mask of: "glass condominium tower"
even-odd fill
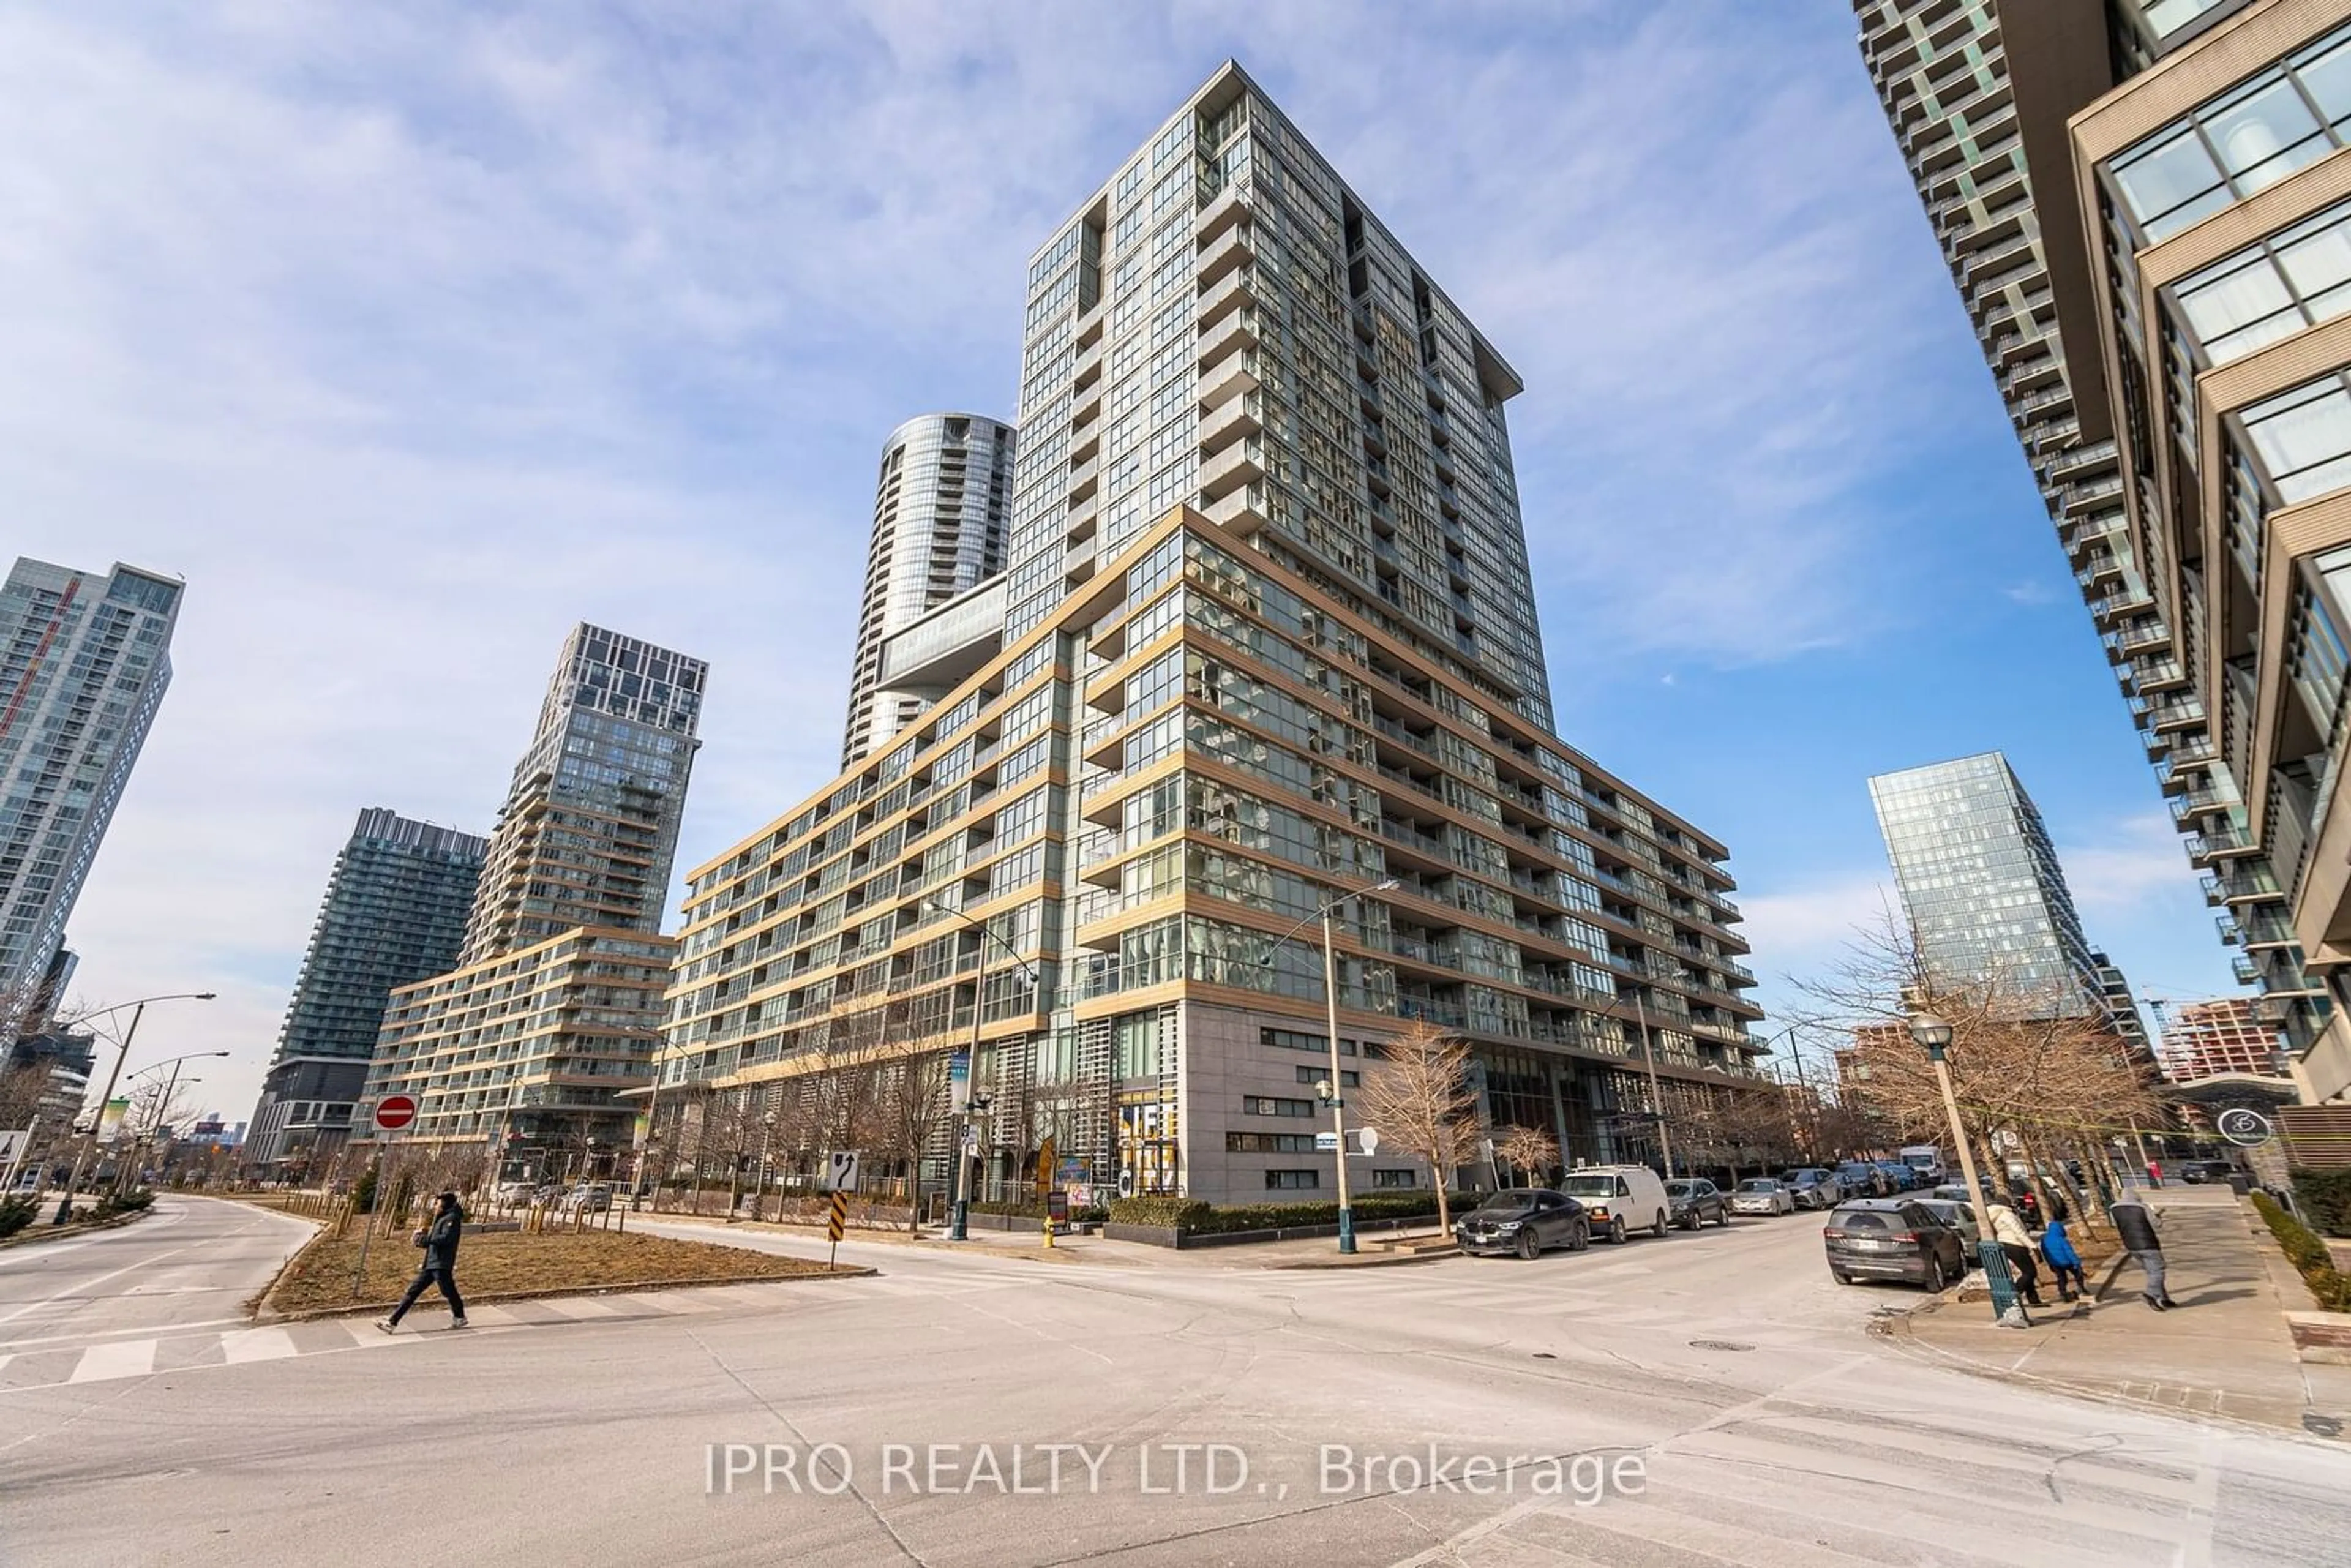
[[[1925,961],[1933,972],[1958,980],[1994,977],[2022,1002],[2048,1001],[2050,1017],[2103,1009],[2102,958],[2090,948],[2042,817],[2002,754],[1992,752],[1873,777],[1870,789],[1903,905]]]
[[[893,432],[883,450],[858,631],[841,766],[852,767],[920,716],[931,699],[925,694],[883,686],[883,657],[885,640],[1002,570],[1015,443],[1013,427],[993,419],[967,413],[938,413],[911,419]]]
[[[1763,1082],[1725,847],[1554,737],[1502,408],[1518,379],[1240,69],[1226,64],[1056,229],[1031,263],[1008,570],[889,640],[883,670],[938,695],[901,735],[691,873],[659,1068],[659,1119],[717,1093],[774,1112],[803,1142],[776,1154],[789,1167],[842,1136],[843,1072],[971,1047],[970,1084],[989,1093],[975,1179],[987,1197],[1026,1190],[1049,1145],[1073,1186],[1248,1203],[1336,1186],[1314,1133],[1334,1046],[1348,1092],[1385,1040],[1422,1023],[1470,1042],[1480,1125],[1546,1128],[1573,1161],[1656,1158],[1656,1114],[1729,1100]],[[1355,1191],[1427,1186],[1432,1173],[1391,1151],[1354,1170]],[[944,1133],[916,1163],[932,1184],[948,1168]],[[1333,909],[1330,988],[1315,915]]]
[[[707,670],[705,662],[582,622],[569,636],[546,694],[533,740],[517,768],[490,843],[458,964],[467,967],[578,926],[659,932],[675,852]]]
[[[2253,819],[2252,758],[2225,741],[2240,709],[2206,685],[2204,672],[2220,644],[2204,624],[2200,570],[2173,582],[2187,556],[2133,517],[2155,504],[2165,463],[2130,427],[2152,406],[2192,397],[2192,362],[2175,354],[2168,373],[2108,374],[2102,343],[2116,331],[2143,341],[2142,317],[2121,311],[2100,282],[2131,243],[2083,218],[2079,169],[2067,122],[2095,102],[2179,77],[2177,62],[2202,53],[2265,7],[2225,0],[1855,0],[1861,54],[2018,437],[2191,862],[2203,869],[2206,900],[2220,909],[2220,939],[2245,946],[2233,963],[2239,977],[2262,988],[2262,1013],[2297,1055],[2317,1041],[2334,1009],[2295,934],[2286,883]]]
[[[54,1002],[45,983],[64,943],[68,921],[171,679],[170,646],[183,589],[178,580],[119,564],[104,575],[20,558],[0,589],[0,1026],[21,1028],[36,1001]]]
[[[329,1155],[342,1144],[374,1050],[391,990],[452,968],[459,952],[487,846],[482,838],[373,808],[361,810],[349,841],[339,852],[245,1147],[246,1164],[267,1166],[299,1151]]]
[[[1515,714],[1549,728],[1552,709],[1503,405],[1522,385],[1511,368],[1237,64],[1227,63],[1034,256],[1029,266],[1005,637],[1017,638],[1175,504],[1196,505],[1219,524],[1263,535],[1257,548],[1365,597],[1370,613],[1432,649],[1469,661]]]

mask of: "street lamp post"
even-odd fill
[[[1346,1161],[1343,1079],[1342,1074],[1338,1009],[1338,991],[1333,917],[1335,910],[1348,899],[1368,892],[1393,891],[1401,885],[1398,880],[1390,877],[1366,888],[1346,890],[1323,903],[1314,914],[1302,918],[1270,946],[1276,949],[1311,920],[1321,920],[1330,1077],[1315,1086],[1330,1106],[1336,1145],[1334,1152],[1338,1203],[1338,1251],[1349,1255],[1357,1252]],[[1274,960],[1270,949],[1262,965],[1270,967]],[[1439,1172],[1438,1180],[1443,1181],[1447,1174]]]
[[[1038,979],[1037,971],[1007,940],[982,921],[933,900],[925,904],[930,910],[956,918],[978,932],[981,938],[976,957],[975,996],[967,1072],[967,1104],[956,1120],[950,1172],[950,1226],[947,1239],[967,1241],[970,1181],[965,1143],[976,1110],[984,1113],[991,1102],[987,1096],[971,1092],[978,1069],[984,1009],[987,941],[994,940],[1035,984]]]
[[[156,1140],[169,1113],[172,1096],[176,1092],[181,1065],[188,1060],[227,1057],[231,1052],[225,1051],[188,1053],[152,1064],[132,1078],[139,1078],[167,1065],[172,1069],[166,1085],[157,1102],[154,1112],[136,1147],[142,1152]],[[129,1162],[120,1162],[118,1167],[116,1187],[118,1191],[126,1190],[131,1184],[126,1181]]]
[[[1972,1207],[1988,1202],[1986,1191],[1980,1184],[1971,1145],[1960,1116],[1946,1055],[1954,1037],[1953,1026],[1937,1014],[1923,1010],[1914,1013],[1907,1027],[1915,1042],[1928,1051]],[[2018,1326],[2030,1326],[2017,1295],[2003,1249],[1990,1229],[1990,1215],[1985,1211],[1983,1226],[1980,1228],[1978,1249],[1999,1322]]]
[[[98,1131],[102,1128],[105,1113],[147,1004],[179,999],[209,1001],[216,998],[216,992],[160,994],[86,1014],[75,1021],[85,1023],[98,1018],[106,1017],[128,1008],[133,1009],[133,1017],[119,1045],[118,1055],[98,1104],[90,1148],[78,1153],[63,1198],[52,1223],[61,1226],[70,1220],[73,1197],[78,1186],[83,1162],[95,1149]]]

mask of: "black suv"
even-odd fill
[[[1703,1178],[1678,1178],[1664,1183],[1670,1207],[1670,1222],[1685,1229],[1697,1230],[1702,1223],[1710,1222],[1725,1228],[1731,1222],[1729,1200],[1712,1181]]]
[[[1935,1294],[1965,1274],[1965,1249],[1961,1236],[1918,1203],[1899,1198],[1866,1198],[1844,1203],[1832,1212],[1823,1231],[1828,1265],[1839,1283],[1850,1284],[1863,1279],[1895,1279],[1921,1285]]]
[[[1523,1259],[1533,1259],[1549,1247],[1562,1246],[1578,1252],[1590,1245],[1590,1228],[1583,1206],[1574,1198],[1549,1189],[1526,1188],[1499,1191],[1456,1222],[1453,1232],[1463,1253],[1511,1252]]]

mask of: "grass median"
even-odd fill
[[[628,1233],[588,1231],[576,1233],[494,1232],[465,1237],[457,1254],[457,1283],[469,1302],[638,1288],[746,1282],[871,1272],[732,1247]],[[423,1257],[403,1233],[372,1239],[358,1290],[353,1289],[360,1252],[359,1236],[321,1234],[289,1263],[264,1301],[268,1313],[289,1317],[384,1308],[397,1301]]]

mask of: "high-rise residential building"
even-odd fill
[[[414,1096],[419,1112],[402,1142],[475,1148],[502,1177],[529,1180],[591,1169],[605,1175],[637,1112],[619,1096],[649,1082],[675,940],[659,935],[708,670],[704,662],[583,623],[569,638],[487,851],[455,968],[391,990],[359,1103],[365,1109],[393,1092]],[[373,1142],[372,1124],[355,1113],[354,1142]]]
[[[2166,1079],[2177,1083],[2189,1083],[2223,1074],[2242,1074],[2273,1078],[2281,1071],[2277,1030],[2260,1017],[2254,998],[2236,998],[2187,1003],[2173,1009],[2161,1038],[2160,1060]]]
[[[2048,1009],[2043,1016],[2106,1016],[2136,1040],[2144,1038],[2118,970],[2089,946],[2042,816],[2001,753],[1991,752],[1876,776],[1868,781],[1900,898],[1922,960],[1935,973],[1956,979],[1991,979],[2023,1006]]]
[[[691,875],[659,1082],[760,1101],[812,1151],[866,1063],[931,1057],[977,1039],[987,1191],[1025,1177],[1046,1140],[1081,1186],[1243,1202],[1334,1186],[1316,1084],[1332,1074],[1317,910],[1333,904],[1343,1096],[1400,1028],[1426,1021],[1470,1041],[1480,1122],[1551,1130],[1573,1160],[1655,1157],[1655,1113],[1760,1084],[1725,848],[1554,737],[1502,406],[1519,382],[1499,356],[1238,67],[1225,66],[1040,250],[1030,273],[1015,522],[1008,576],[892,640],[884,668],[948,671],[945,694],[903,735]],[[1355,1162],[1356,1190],[1426,1186],[1433,1174],[1390,1151]],[[991,596],[1005,605],[993,625],[944,622]]]
[[[468,967],[577,926],[659,932],[672,871],[707,671],[706,663],[582,622],[569,636],[546,694],[532,742],[517,765],[488,849],[459,961]]]
[[[2347,0],[2277,0],[2211,13],[2211,25],[2071,117],[2070,220],[2091,251],[2089,312],[2075,356],[2108,387],[2127,539],[2180,666],[2179,700],[2209,716],[2203,760],[2180,764],[2190,778],[2185,802],[2227,936],[2244,944],[2240,977],[2321,988],[2334,1008],[2288,1013],[2283,1032],[2298,1089],[2311,1101],[2351,1098],[2351,816],[2337,788],[2346,740],[2343,683],[2351,620],[2351,319],[2344,314],[2351,244],[2351,23]]]
[[[1494,685],[1490,699],[1547,730],[1552,710],[1503,404],[1521,389],[1520,379],[1416,260],[1237,65],[1228,64],[1094,193],[1030,260],[1022,354],[1019,458],[1007,586],[1007,637],[1021,636],[1176,504],[1191,505],[1284,563],[1366,600],[1366,616],[1440,656],[1462,659]]]
[[[2159,244],[2226,202],[2220,178],[2153,217],[2161,234],[2107,225],[2112,181],[2086,181],[2067,121],[2105,94],[2109,102],[2179,82],[2190,58],[2234,57],[2224,39],[2248,26],[2291,33],[2301,21],[2253,20],[2263,11],[2304,19],[2324,33],[2324,10],[2285,0],[1855,0],[1864,57],[2166,796],[2228,941],[2245,943],[2238,977],[2262,988],[2262,1011],[2298,1057],[2310,1052],[2335,1010],[2296,934],[2286,868],[2273,862],[2274,844],[2255,825],[2268,786],[2227,732],[2244,716],[2241,702],[2222,699],[2216,670],[2240,658],[2210,634],[2199,547],[2177,551],[2144,517],[2166,500],[2160,444],[2145,440],[2149,411],[2194,400],[2194,348],[2148,366],[2147,315],[2110,285],[2137,244]],[[2228,338],[2223,353],[2245,353],[2284,321],[2265,309]],[[2290,172],[2332,132],[2292,157],[2247,166],[2253,183]],[[2351,1044],[2312,1080],[2351,1083]],[[2117,330],[2134,346],[2127,372],[2107,350]],[[2169,170],[2170,160],[2150,160],[2141,178]],[[2246,119],[2223,129],[2258,140]]]
[[[245,1153],[250,1165],[268,1167],[296,1156],[329,1159],[346,1141],[392,989],[450,969],[456,962],[486,848],[483,838],[401,817],[386,808],[361,810],[353,831],[339,853],[254,1117]]]
[[[0,1025],[11,1030],[41,1021],[30,1016],[54,1000],[40,994],[64,941],[67,923],[170,681],[169,647],[183,589],[178,580],[120,564],[101,575],[20,558],[0,589]]]
[[[634,929],[577,927],[392,992],[363,1092],[364,1105],[398,1092],[417,1100],[418,1115],[397,1137],[402,1146],[477,1151],[486,1170],[511,1181],[614,1176],[643,1102],[622,1097],[650,1083],[676,940]],[[354,1134],[362,1146],[381,1136],[364,1122]]]
[[[911,419],[893,432],[883,449],[878,476],[841,766],[850,768],[914,720],[928,705],[929,694],[883,685],[883,657],[885,641],[1002,570],[1016,441],[1011,425],[968,413],[940,413]]]

